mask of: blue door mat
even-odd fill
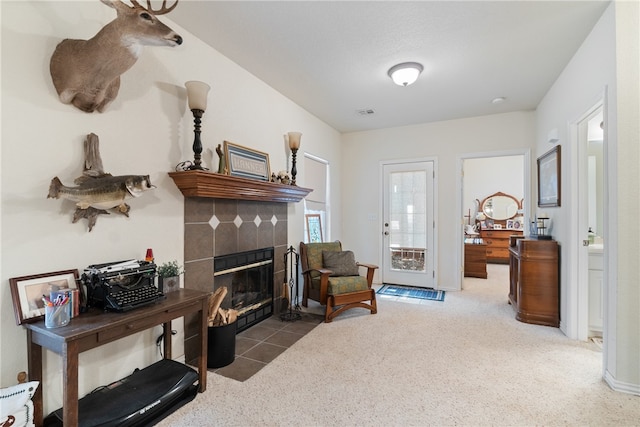
[[[377,292],[378,294],[383,295],[411,298],[421,299],[425,300],[444,301],[445,291],[426,288],[404,286],[384,284]]]

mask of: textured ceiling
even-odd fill
[[[534,109],[589,33],[608,5],[607,1],[404,1],[214,1],[182,0],[169,17],[233,61],[339,131],[348,132],[407,125],[513,111]],[[417,82],[409,87],[396,86],[387,75],[388,69],[396,63],[414,61],[423,64],[424,70]],[[495,104],[491,102],[495,97],[506,97],[505,103]],[[361,114],[361,110],[372,110],[373,114]]]

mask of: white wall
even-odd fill
[[[640,224],[638,220],[640,209],[640,137],[640,68],[640,2],[616,2],[616,104],[615,109],[617,114],[616,131],[616,158],[610,160],[610,170],[616,171],[615,190],[610,187],[606,190],[615,192],[617,200],[611,220],[616,226],[611,227],[618,238],[614,252],[618,256],[608,261],[609,270],[607,280],[614,285],[609,289],[607,298],[609,306],[615,306],[615,321],[609,320],[606,333],[610,334],[616,339],[607,346],[615,350],[606,361],[606,378],[615,388],[640,395],[640,301],[640,271],[637,266],[640,252]],[[607,307],[609,314],[614,311]]]
[[[487,157],[466,159],[463,164],[464,176],[462,207],[462,211],[466,216],[470,210],[471,216],[471,224],[474,224],[476,210],[480,209],[479,205],[485,198],[494,193],[501,192],[511,195],[520,202],[524,197],[524,156],[514,156]]]
[[[554,220],[554,236],[561,244],[561,309],[562,329],[570,337],[577,338],[578,303],[577,263],[579,244],[586,234],[576,228],[578,209],[576,173],[576,143],[570,135],[571,126],[606,93],[607,100],[605,111],[607,151],[607,195],[608,219],[605,225],[607,268],[605,290],[605,376],[615,388],[632,390],[640,394],[640,316],[637,309],[640,300],[638,288],[639,278],[637,264],[639,234],[637,221],[638,203],[638,113],[638,2],[616,2],[610,6],[539,105],[536,117],[536,132],[538,136],[535,156],[539,156],[551,148],[544,138],[550,130],[557,127],[562,148],[562,207],[545,209]],[[624,11],[615,12],[618,7]],[[627,79],[620,80],[621,75]]]
[[[342,208],[344,223],[350,225],[342,229],[341,237],[344,247],[354,250],[360,261],[381,264],[381,237],[382,233],[380,195],[380,162],[398,159],[435,158],[437,170],[436,250],[438,263],[436,267],[437,284],[440,289],[460,289],[455,269],[459,261],[456,256],[459,246],[456,236],[460,236],[459,228],[462,222],[462,216],[452,210],[456,208],[459,197],[456,187],[460,173],[458,162],[462,155],[471,153],[513,150],[517,148],[528,149],[534,145],[534,112],[516,112],[403,127],[352,133],[343,135],[343,154],[344,162],[342,188],[343,193]],[[375,280],[380,281],[378,269]]]
[[[577,235],[577,193],[577,183],[574,176],[577,165],[576,152],[577,146],[571,143],[570,132],[570,123],[575,121],[589,109],[604,95],[605,87],[615,85],[615,49],[613,9],[610,7],[538,106],[536,120],[537,146],[533,158],[539,157],[554,146],[546,141],[546,137],[551,129],[557,129],[561,148],[561,178],[562,194],[561,207],[543,209],[552,218],[554,238],[559,242],[565,267],[561,269],[560,281],[562,285],[560,298],[561,304],[561,329],[571,338],[578,338],[577,327],[577,292],[571,284],[576,274],[574,267],[577,262],[577,254],[575,249],[578,239],[586,238],[586,229],[582,235]],[[614,123],[615,117],[611,109],[606,121]],[[532,204],[531,216],[535,215],[536,204]],[[593,66],[594,62],[599,63],[597,67]],[[533,179],[532,186],[537,182]]]
[[[15,323],[8,280],[12,277],[77,268],[80,272],[90,264],[144,257],[146,248],[153,248],[158,263],[174,259],[183,262],[183,197],[168,175],[178,162],[192,159],[193,117],[186,105],[185,80],[201,80],[210,84],[209,104],[202,123],[203,157],[205,166],[217,170],[217,159],[213,162],[215,145],[227,140],[270,153],[271,168],[277,171],[285,168],[284,132],[295,130],[303,133],[301,151],[310,151],[331,161],[335,169],[332,177],[339,182],[341,161],[338,133],[212,49],[164,16],[163,21],[183,36],[184,44],[176,48],[147,47],[139,61],[123,76],[119,96],[104,113],[87,114],[59,101],[50,78],[48,63],[55,46],[62,38],[89,38],[116,16],[114,10],[98,2],[60,2],[2,1],[2,154],[1,302],[0,307],[2,339],[0,385],[14,384],[17,371],[27,370],[25,329]],[[87,231],[86,222],[71,223],[74,206],[70,201],[46,199],[50,180],[56,175],[68,186],[82,173],[83,140],[90,131],[98,135],[105,169],[112,174],[149,174],[156,189],[131,202],[130,219],[116,214],[100,216],[92,233]],[[80,355],[80,395],[158,360],[160,356],[154,344],[160,328],[152,332],[141,333]],[[45,414],[61,406],[61,358],[46,351],[45,388]],[[303,203],[289,205],[289,238],[293,245],[303,239]],[[332,204],[339,207],[340,191],[336,187]]]

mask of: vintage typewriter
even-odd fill
[[[131,260],[103,264],[89,265],[82,275],[82,282],[86,289],[88,307],[96,307],[112,311],[126,311],[151,304],[165,297],[163,293],[158,290],[155,285],[156,266],[153,262]]]

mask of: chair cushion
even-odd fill
[[[323,251],[323,267],[334,272],[329,276],[354,276],[359,275],[359,269],[355,261],[355,257],[353,251],[342,251],[338,252],[332,251]]]
[[[330,295],[337,295],[345,293],[367,290],[369,289],[367,279],[362,276],[342,276],[338,277],[329,277],[328,282],[328,288],[327,293]],[[316,289],[320,289],[320,278],[314,278],[312,281],[312,288]]]
[[[339,252],[342,250],[341,243],[337,241],[338,242],[316,243],[310,243],[306,245],[307,260],[308,268],[317,270],[323,268],[323,251],[332,251]],[[312,277],[318,277],[321,275],[316,270],[310,273]]]

